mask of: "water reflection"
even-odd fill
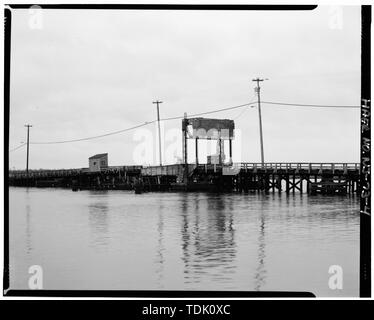
[[[188,221],[188,201],[187,197],[182,197],[180,203],[182,222],[181,234],[182,238],[182,259],[184,267],[185,280],[189,278],[189,269],[190,271],[189,264],[190,256],[189,251],[190,235]]]
[[[260,230],[258,238],[258,254],[257,259],[258,263],[255,274],[255,283],[254,290],[257,291],[261,290],[261,289],[265,283],[266,274],[265,261],[266,254],[265,253],[265,217],[263,212],[261,213],[260,222]]]
[[[100,193],[92,191],[90,194],[90,198],[92,198],[88,205],[88,209],[89,215],[88,214],[89,223],[91,238],[91,246],[98,249],[100,248],[107,247],[109,244],[110,237],[108,233],[108,226],[109,222],[108,215],[108,195],[105,191]]]
[[[25,289],[25,272],[32,261],[42,261],[50,274],[59,275],[49,278],[48,289],[79,289],[83,288],[105,290],[121,289],[174,290],[309,290],[321,296],[335,295],[326,286],[326,271],[331,263],[344,266],[344,295],[358,295],[359,227],[359,202],[357,197],[301,196],[297,194],[288,196],[278,193],[266,195],[257,193],[236,194],[180,193],[147,193],[137,197],[132,193],[117,191],[99,191],[72,193],[65,190],[31,189],[13,188],[10,193],[11,222],[10,242],[10,257],[15,264],[10,273],[11,282],[15,287]],[[98,283],[97,276],[104,280]],[[74,243],[74,251],[69,247]]]
[[[155,264],[156,262],[156,273],[157,277],[158,285],[161,289],[164,287],[163,282],[164,284],[163,278],[164,280],[164,243],[163,245],[164,237],[163,233],[164,229],[164,223],[163,210],[164,208],[162,203],[160,203],[158,213],[158,222],[157,227],[158,237],[158,241],[156,255],[157,253]]]
[[[233,262],[236,256],[236,245],[234,237],[233,218],[233,201],[227,199],[223,199],[220,195],[208,195],[207,198],[201,199],[201,194],[190,195],[188,194],[183,194],[181,200],[181,225],[182,245],[185,281],[187,283],[200,283],[204,278],[209,277],[215,280],[225,282],[231,279],[231,274],[237,266]]]
[[[32,251],[32,238],[31,215],[30,196],[29,192],[30,194],[29,188],[26,188],[25,198],[26,200],[26,204],[25,208],[26,214],[26,232],[25,230],[26,236],[26,253],[27,255],[31,255]]]

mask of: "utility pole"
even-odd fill
[[[162,166],[162,161],[161,144],[161,136],[160,123],[159,106],[159,105],[163,102],[158,100],[151,103],[158,105],[157,106],[157,111],[158,127],[159,143],[159,156],[160,166]]]
[[[32,128],[32,125],[28,124],[26,124],[25,127],[27,127],[27,151],[26,168],[26,173],[28,177],[29,165],[29,130],[31,126]]]
[[[259,83],[262,81],[267,80],[269,79],[263,79],[258,78],[251,80],[257,83],[257,87],[255,89],[256,94],[257,92],[258,102],[259,121],[260,134],[260,138],[261,154],[261,162],[263,166],[264,164],[264,154],[263,141],[262,122],[261,112],[260,93],[260,87]]]

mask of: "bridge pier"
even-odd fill
[[[290,191],[290,187],[289,174],[287,174],[285,175],[286,185],[286,194],[288,195]]]

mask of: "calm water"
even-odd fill
[[[274,194],[229,194],[221,195],[202,193],[148,193],[137,195],[127,191],[86,191],[74,192],[62,189],[10,188],[10,276],[11,288],[28,289],[28,268],[32,265],[40,265],[43,269],[43,285],[44,289],[198,290],[291,290],[310,291],[320,296],[358,296],[359,266],[359,203],[356,197],[338,197]],[[340,265],[344,272],[343,290],[333,291],[328,288],[329,265]]]

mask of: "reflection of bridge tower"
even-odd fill
[[[229,140],[229,163],[232,164],[232,141],[234,138],[234,121],[227,119],[192,118],[187,118],[187,114],[185,113],[182,123],[183,143],[182,142],[183,158],[183,163],[185,166],[185,177],[188,178],[188,156],[187,139],[195,139],[195,149],[196,165],[199,165],[198,150],[198,142],[200,139],[211,140],[217,140],[216,154],[208,156],[207,160],[208,164],[223,164],[225,160],[224,145],[225,140]]]
[[[237,245],[235,240],[233,199],[229,197],[213,196],[205,197],[200,194],[180,193],[181,205],[181,215],[180,215],[182,259],[184,266],[183,272],[184,276],[185,284],[195,289],[201,289],[202,281],[208,281],[218,289],[226,283],[232,283],[234,272],[236,266],[234,262],[237,256]]]

